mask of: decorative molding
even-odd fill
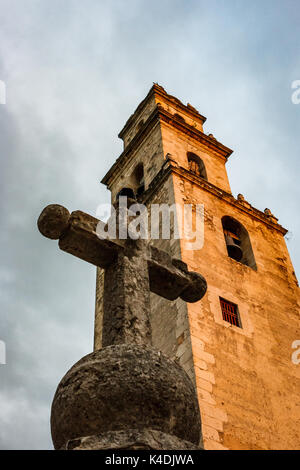
[[[191,182],[201,188],[226,202],[232,206],[236,207],[239,211],[243,212],[268,226],[269,227],[279,232],[284,236],[288,230],[277,223],[277,219],[273,216],[271,217],[267,214],[255,208],[249,203],[243,200],[235,199],[233,195],[221,189],[204,179],[196,176],[188,170],[180,166],[170,157],[164,163],[160,171],[155,177],[146,192],[144,193],[142,202],[148,203],[146,202],[151,199],[152,195],[157,189],[171,174],[175,174],[186,180]]]
[[[129,129],[135,120],[135,119],[142,111],[151,97],[159,96],[163,98],[167,103],[174,105],[178,108],[184,112],[188,114],[193,118],[199,120],[203,123],[206,121],[206,117],[202,116],[194,107],[189,104],[185,105],[177,98],[167,93],[164,88],[156,83],[154,83],[147,95],[137,107],[133,114],[129,118],[126,122],[123,128],[118,135],[118,137],[123,138],[124,135]]]
[[[137,133],[133,138],[101,181],[104,184],[109,187],[111,184],[111,178],[114,173],[117,172],[119,167],[123,167],[131,156],[131,153],[137,149],[147,134],[159,123],[163,122],[174,127],[185,135],[187,135],[193,138],[199,142],[207,149],[208,149],[223,160],[227,161],[227,160],[233,151],[216,140],[214,137],[208,136],[204,133],[190,125],[177,119],[160,105],[157,105],[154,110]]]

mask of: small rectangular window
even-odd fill
[[[236,326],[241,328],[241,323],[238,311],[238,306],[235,304],[227,300],[220,297],[220,301],[222,312],[223,320],[224,320]]]

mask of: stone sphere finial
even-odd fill
[[[52,239],[59,239],[62,234],[67,227],[69,223],[70,215],[69,211],[64,207],[60,205],[56,204],[51,204],[44,208],[40,215],[37,223],[39,231],[46,237]]]
[[[129,436],[135,430],[153,430],[198,446],[201,434],[201,422],[198,404],[193,383],[182,368],[162,353],[142,344],[120,344],[106,347],[89,354],[76,363],[67,373],[58,386],[52,405],[51,418],[51,431],[55,449],[66,449],[69,441],[90,436],[110,436],[111,432],[121,431]],[[124,446],[117,447],[124,450]],[[113,448],[111,442],[109,448]]]
[[[215,136],[211,133],[209,133],[208,136],[209,137],[214,140],[217,140]]]
[[[243,195],[244,194],[239,193],[237,196],[238,201],[244,201],[245,199]]]
[[[265,207],[264,212],[267,216],[272,216],[272,213],[270,209],[266,208]]]

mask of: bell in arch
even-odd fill
[[[238,236],[230,232],[226,231],[225,234],[225,238],[229,257],[233,258],[234,260],[239,261],[241,260],[243,256],[243,252],[240,246],[240,240]]]

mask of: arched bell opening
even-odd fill
[[[247,231],[243,225],[235,219],[229,216],[224,216],[222,219],[222,223],[225,241],[229,257],[250,267],[255,270],[257,270],[257,267],[249,235]]]
[[[195,154],[191,152],[187,152],[187,157],[189,166],[189,170],[196,176],[200,177],[206,180],[207,180],[207,174],[205,166],[201,158]]]
[[[133,189],[129,187],[123,187],[117,194],[116,199],[118,200],[121,196],[126,197],[130,199],[136,200],[136,196],[135,193]]]

